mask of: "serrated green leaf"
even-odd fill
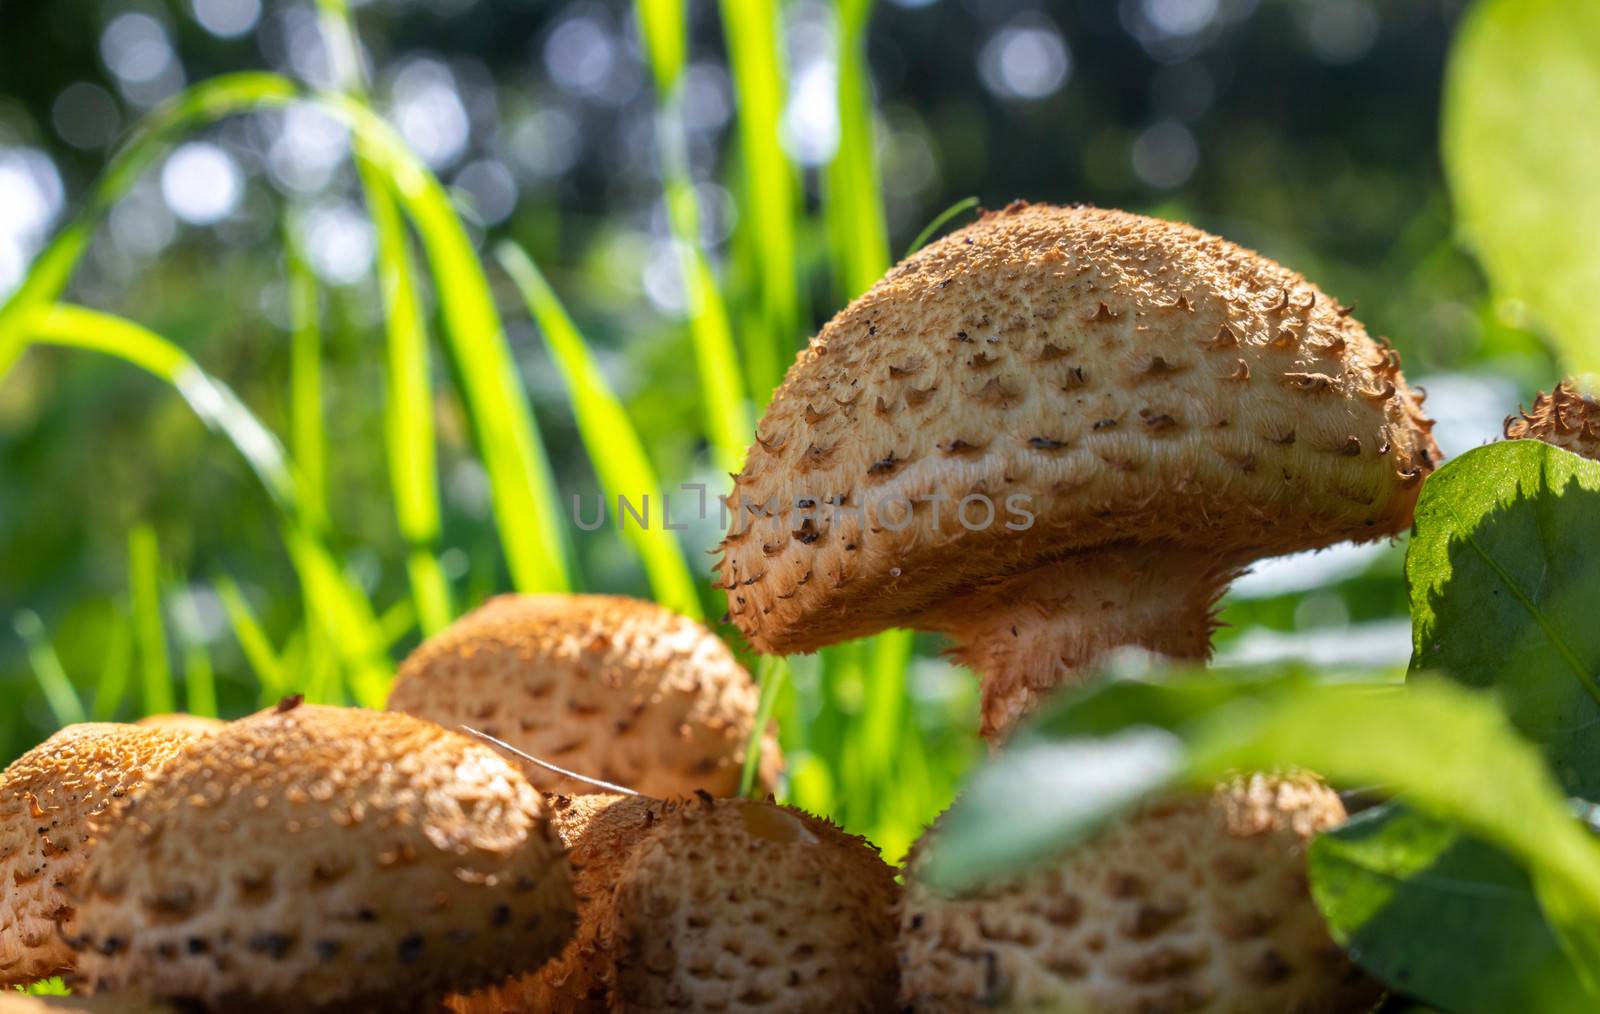
[[[1425,482],[1405,563],[1413,614],[1413,671],[1437,670],[1469,686],[1495,689],[1515,726],[1544,748],[1558,777],[1571,794],[1600,799],[1600,624],[1595,621],[1600,576],[1600,464],[1537,441],[1506,441],[1476,449],[1449,463]]]
[[[1482,0],[1466,18],[1453,49],[1446,80],[1443,125],[1443,155],[1462,230],[1501,295],[1524,301],[1553,334],[1575,372],[1600,370],[1600,318],[1592,305],[1600,286],[1600,192],[1595,180],[1600,158],[1600,64],[1600,4],[1567,0]]]

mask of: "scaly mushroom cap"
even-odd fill
[[[466,724],[563,768],[662,798],[703,790],[721,796],[735,794],[758,703],[758,688],[724,643],[700,624],[652,603],[624,597],[596,595],[498,596],[420,646],[401,666],[388,706],[451,727]],[[544,792],[591,793],[595,787],[529,765],[523,772]],[[770,731],[762,752],[762,784],[771,788],[781,767],[781,754]]]
[[[75,957],[62,934],[70,933],[75,914],[71,893],[85,863],[91,831],[90,822],[173,761],[193,738],[186,733],[109,723],[85,723],[68,726],[13,762],[0,776],[0,990],[70,971]]]
[[[576,931],[559,956],[536,971],[469,995],[448,998],[445,1005],[456,1014],[504,1014],[508,1012],[538,1012],[542,1014],[603,1014],[607,1005],[602,980],[606,957],[597,936],[609,906],[618,872],[631,851],[655,826],[665,803],[648,797],[597,793],[577,796],[555,796],[550,799],[551,821],[567,849],[574,870],[579,922]]]
[[[1600,403],[1582,394],[1575,381],[1568,379],[1562,381],[1551,393],[1538,396],[1531,411],[1506,419],[1505,436],[1509,439],[1537,439],[1591,459],[1600,459]]]
[[[218,718],[182,713],[161,713],[146,716],[138,719],[135,724],[139,726],[170,729],[203,735],[213,733],[227,724]]]
[[[1312,836],[1346,819],[1339,797],[1314,777],[1254,775],[1219,786],[1211,795],[1187,795],[1152,803],[1051,864],[961,898],[940,896],[917,880],[927,834],[908,859],[899,941],[903,1002],[931,1014],[962,1014],[995,1008],[1068,1010],[1096,1012],[1221,1011],[1353,1012],[1369,1010],[1381,988],[1354,968],[1331,938],[1307,891],[1305,850]]]
[[[1108,648],[1131,642],[1185,658],[1208,655],[1211,605],[1237,571],[1260,557],[1397,533],[1409,524],[1420,483],[1439,457],[1419,402],[1400,374],[1397,355],[1306,279],[1258,254],[1185,225],[1109,210],[1016,203],[921,249],[831,320],[792,366],[766,412],[735,487],[718,569],[732,620],[763,653],[807,651],[895,626],[950,632],[986,677],[985,722],[990,733],[1010,724],[1038,692]],[[1169,595],[1167,623],[1125,617],[1117,586],[1084,588],[1116,571]],[[1089,615],[1103,605],[1118,615],[1047,631],[1023,656],[996,661],[997,644],[1029,636],[1014,613]],[[984,594],[1019,606],[997,616]]]
[[[634,848],[617,878],[599,938],[609,958],[603,973],[611,1011],[714,1010],[760,1010],[770,1012],[872,1012],[892,1009],[896,988],[893,909],[897,892],[893,872],[866,840],[848,835],[826,821],[770,802],[702,799],[661,804],[655,830]]]
[[[128,990],[228,1009],[410,1009],[453,988],[470,989],[537,966],[557,952],[571,933],[574,908],[570,870],[533,787],[494,750],[408,715],[286,703],[195,741],[184,756],[121,810],[121,822],[104,833],[82,877],[78,983],[93,992]]]

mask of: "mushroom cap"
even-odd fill
[[[173,761],[193,737],[186,733],[111,723],[83,723],[67,726],[13,762],[0,776],[0,990],[53,976],[72,969],[74,955],[57,923],[69,927],[74,917],[72,891],[85,863],[94,819]]]
[[[495,598],[418,647],[401,665],[388,706],[453,728],[464,724],[492,735],[529,754],[575,772],[662,798],[703,790],[721,796],[736,794],[759,699],[759,689],[722,640],[695,621],[652,603],[627,597],[596,595],[508,595]],[[596,791],[594,786],[526,764],[524,773],[540,790],[573,794]],[[762,753],[762,782],[770,789],[781,766],[781,753],[769,729]]]
[[[1564,380],[1549,394],[1539,393],[1531,410],[1506,419],[1505,436],[1509,439],[1537,439],[1591,459],[1600,459],[1600,402],[1582,394],[1574,380]]]
[[[576,931],[559,956],[536,971],[471,994],[447,998],[446,1007],[456,1014],[502,1014],[507,1011],[536,1011],[542,1014],[601,1014],[607,1007],[602,979],[605,957],[598,935],[617,875],[632,848],[653,828],[665,803],[648,797],[597,793],[575,796],[554,796],[549,800],[552,823],[567,849],[574,870],[579,922]]]
[[[135,724],[143,727],[166,728],[203,735],[212,733],[223,727],[226,723],[219,719],[212,717],[174,712],[148,715],[136,720]]]
[[[1357,970],[1331,938],[1306,889],[1305,850],[1313,835],[1346,819],[1338,795],[1313,777],[1252,775],[1221,785],[1213,793],[1176,796],[1151,803],[1053,863],[963,897],[940,896],[917,880],[928,834],[909,856],[900,925],[901,1000],[918,1010],[946,1014],[992,1009],[1054,1009],[1126,1012],[1197,1010],[1331,1012],[1369,1010],[1381,988]]]
[[[571,933],[574,906],[570,870],[535,789],[498,754],[477,742],[408,715],[286,703],[196,740],[182,758],[120,811],[121,821],[100,840],[83,875],[77,983],[96,993],[125,990],[231,1009],[409,1009],[455,988],[473,988],[537,966],[557,952]]]
[[[896,987],[893,908],[898,894],[893,872],[864,839],[848,835],[827,821],[767,801],[704,798],[660,804],[655,829],[632,850],[616,879],[599,937],[609,957],[603,972],[612,1011],[760,1009],[771,1012],[867,1012],[893,1009]]]
[[[766,412],[730,499],[732,514],[718,567],[733,622],[765,653],[805,651],[893,626],[908,626],[951,595],[1079,553],[1112,545],[1193,546],[1247,560],[1398,532],[1409,524],[1420,481],[1439,457],[1415,394],[1405,385],[1395,353],[1307,280],[1265,257],[1189,226],[1111,210],[1017,203],[926,246],[839,313],[800,354]]]

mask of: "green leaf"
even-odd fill
[[[1362,967],[1393,988],[1442,1007],[1457,1010],[1569,1010],[1581,1004],[1582,984],[1546,921],[1526,871],[1504,853],[1440,821],[1391,804],[1363,813],[1313,841],[1309,856],[1312,892],[1335,938]]]
[[[624,406],[612,390],[583,337],[548,283],[521,248],[508,241],[496,247],[497,258],[516,284],[549,347],[571,401],[585,448],[602,486],[606,500],[616,504],[618,495],[633,498],[663,490],[639,435]],[[657,602],[697,619],[703,617],[696,584],[673,531],[666,528],[664,516],[662,526],[627,525],[618,519],[622,534],[641,560]]]
[[[865,35],[873,0],[837,0],[839,27],[837,40],[839,147],[823,173],[823,203],[836,284],[845,300],[856,297],[880,279],[890,266],[886,219],[879,177],[873,107]]]
[[[1600,464],[1537,441],[1509,441],[1478,448],[1451,462],[1428,479],[1419,498],[1406,566],[1413,616],[1413,671],[1437,670],[1469,686],[1496,689],[1514,725],[1546,749],[1555,772],[1570,793],[1593,799],[1600,793],[1600,623],[1595,622],[1595,590],[1600,583]]]
[[[1315,684],[1304,677],[1179,673],[1169,682],[1104,681],[1057,699],[990,764],[980,770],[942,822],[925,874],[931,887],[953,893],[971,889],[1067,849],[1143,798],[1174,787],[1205,785],[1233,771],[1307,768],[1344,784],[1384,784],[1416,811],[1444,820],[1502,850],[1526,869],[1547,919],[1590,989],[1600,983],[1600,845],[1576,819],[1535,749],[1513,730],[1491,698],[1437,679],[1400,686]]]
[[[1593,305],[1600,283],[1600,189],[1595,182],[1600,161],[1600,60],[1600,4],[1567,0],[1479,0],[1460,28],[1447,71],[1443,116],[1443,157],[1462,229],[1500,295],[1524,301],[1551,332],[1574,371],[1600,371],[1600,318]]]
[[[636,0],[635,10],[658,92],[664,95],[676,90],[681,80],[687,57],[688,41],[687,13],[684,0]]]

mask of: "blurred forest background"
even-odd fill
[[[697,262],[721,282],[753,420],[786,358],[872,276],[873,242],[893,261],[938,213],[960,200],[1089,202],[1189,221],[1278,258],[1311,278],[1400,348],[1408,377],[1426,387],[1443,449],[1454,455],[1496,436],[1501,419],[1557,371],[1518,303],[1496,299],[1458,240],[1440,162],[1438,124],[1446,54],[1464,4],[1455,0],[940,0],[691,2],[682,72],[665,74],[631,5],[529,0],[371,0],[353,8],[375,107],[449,189],[494,289],[520,382],[529,394],[565,516],[576,493],[592,514],[604,433],[581,434],[548,331],[536,327],[492,248],[513,239],[538,263],[635,427],[661,484],[728,488],[697,351]],[[258,707],[271,671],[311,669],[320,636],[274,505],[245,462],[166,385],[113,359],[37,347],[0,379],[0,760],[17,755],[62,721],[63,680],[88,716],[129,716],[162,702],[151,680],[175,685],[173,704],[237,715]],[[67,297],[136,321],[186,350],[301,456],[318,447],[328,546],[373,612],[392,661],[421,637],[406,560],[420,547],[397,527],[386,446],[384,304],[376,264],[381,251],[345,128],[309,104],[242,114],[190,135],[143,173],[96,231]],[[262,68],[323,88],[347,87],[316,6],[278,0],[0,0],[0,298],[13,291],[138,119],[164,100],[215,74]],[[937,640],[918,638],[908,666],[890,646],[848,648],[792,662],[780,701],[795,799],[876,836],[891,859],[947,799],[977,753],[974,680],[940,660]],[[1234,588],[1217,644],[1224,658],[1405,666],[1411,644],[1398,547],[1379,545],[1269,563]],[[419,285],[435,347],[428,412],[436,428],[440,526],[427,542],[457,612],[513,584],[495,527],[491,490],[427,287]],[[567,530],[572,588],[651,595],[641,556],[611,528]],[[763,204],[740,119],[764,110],[794,206]],[[709,623],[723,611],[705,552],[721,536],[714,512],[678,535]],[[753,11],[773,17],[773,59],[730,46],[730,25]],[[789,230],[796,307],[771,292],[773,223]],[[848,160],[867,166],[878,203],[849,200]],[[851,117],[864,51],[869,118]],[[747,86],[766,77],[779,88],[759,104]],[[770,366],[744,337],[769,332]],[[683,256],[687,227],[705,260]],[[911,762],[889,743],[919,744]]]

